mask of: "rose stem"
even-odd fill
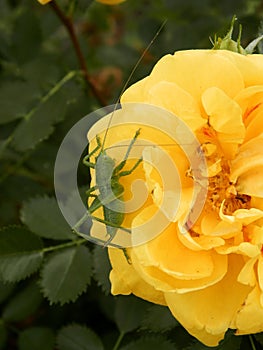
[[[58,17],[64,25],[70,37],[73,46],[82,71],[83,71],[84,76],[94,96],[100,104],[101,105],[105,107],[106,103],[105,101],[92,81],[89,74],[84,56],[81,50],[80,46],[71,18],[65,15],[61,9],[58,5],[55,0],[54,0],[50,2],[50,6],[51,6]]]

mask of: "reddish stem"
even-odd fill
[[[69,35],[76,54],[80,67],[83,72],[85,79],[87,82],[93,94],[98,101],[102,106],[106,106],[106,102],[92,81],[88,71],[85,59],[80,47],[80,45],[72,22],[70,18],[64,14],[60,7],[58,5],[55,0],[54,0],[50,2],[50,6],[52,7],[54,11],[65,27]]]

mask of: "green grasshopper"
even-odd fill
[[[87,192],[88,198],[92,197],[94,198],[88,209],[88,213],[90,217],[106,225],[107,234],[109,235],[109,239],[106,241],[105,246],[109,244],[115,236],[119,228],[127,232],[131,231],[121,226],[124,220],[125,204],[123,200],[124,187],[121,184],[119,180],[121,177],[130,175],[138,166],[141,162],[142,158],[138,159],[131,169],[127,170],[123,170],[133,146],[140,133],[140,129],[138,129],[135,134],[129,145],[123,160],[117,165],[114,159],[109,156],[103,146],[99,137],[96,135],[97,146],[89,154],[84,157],[83,162],[87,167],[95,169],[95,177],[96,185],[90,188]],[[101,207],[103,210],[103,219],[94,216],[91,214]],[[95,158],[95,163],[90,162],[89,158],[99,151],[99,153]],[[98,195],[93,192],[99,191]]]
[[[114,110],[109,120],[108,126],[102,143],[98,136],[96,136],[97,145],[89,154],[84,157],[83,162],[86,166],[95,170],[95,175],[96,185],[90,188],[87,192],[88,199],[92,197],[94,198],[91,204],[89,206],[87,212],[72,229],[77,232],[78,227],[84,222],[87,216],[106,225],[107,234],[109,235],[109,238],[103,246],[107,246],[113,239],[119,229],[130,233],[130,230],[121,226],[124,219],[125,205],[123,198],[124,189],[119,180],[121,177],[130,175],[138,166],[141,162],[142,158],[139,159],[130,170],[123,170],[133,146],[140,133],[140,129],[137,130],[129,145],[124,159],[118,164],[107,154],[104,145],[111,122],[114,114]],[[159,28],[151,41],[145,49],[137,62],[131,72],[119,96],[121,96],[127,87],[129,82],[144,56],[159,34],[165,25],[166,23],[166,19]],[[103,211],[103,219],[96,217],[92,215],[95,211],[102,207]],[[99,152],[95,158],[95,162],[93,163],[88,160],[98,152]],[[127,260],[129,261],[129,257],[126,253],[126,249],[124,247],[123,251]],[[120,101],[120,97],[115,105]],[[99,195],[94,193],[98,191]]]

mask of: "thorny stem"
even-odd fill
[[[54,0],[50,2],[50,6],[52,7],[54,11],[65,27],[69,35],[76,54],[80,67],[89,86],[93,94],[100,104],[100,105],[105,106],[106,102],[92,81],[88,71],[85,59],[80,47],[80,45],[75,31],[71,18],[65,15],[61,9],[58,5],[55,0]]]
[[[114,346],[113,350],[118,350],[120,344],[125,334],[125,332],[120,332],[119,336]]]

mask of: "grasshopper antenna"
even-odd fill
[[[120,102],[120,99],[122,95],[126,89],[133,75],[140,64],[145,55],[156,39],[166,24],[167,23],[167,19],[165,19],[160,26],[152,39],[145,49],[133,68],[126,82],[123,87],[119,96],[116,102],[115,101],[115,106],[113,111],[110,117],[105,134],[102,142],[102,146],[101,149],[103,150],[110,125],[115,111],[116,111],[118,103]]]

